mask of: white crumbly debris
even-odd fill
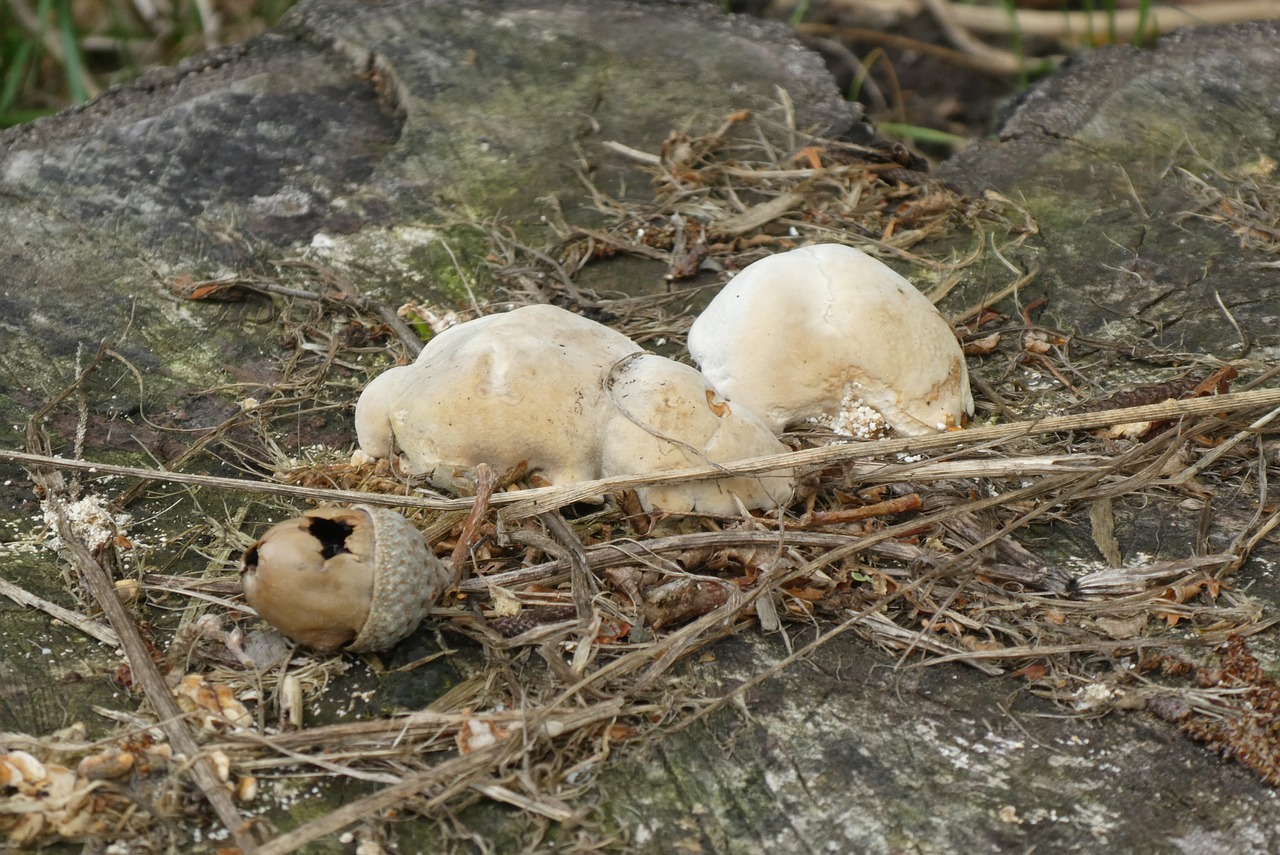
[[[809,420],[828,428],[838,435],[858,440],[875,440],[883,437],[887,427],[884,417],[876,410],[864,404],[851,384],[844,389],[838,410],[834,416],[824,416]]]
[[[1092,683],[1080,689],[1076,694],[1074,706],[1077,711],[1084,712],[1097,708],[1110,703],[1116,698],[1116,692],[1112,687],[1099,683]]]
[[[67,521],[74,532],[91,551],[99,549],[133,524],[134,520],[128,513],[113,514],[102,499],[95,495],[88,495],[65,507]],[[46,501],[43,505],[44,520],[53,534],[48,543],[50,548],[57,549],[63,544],[57,534],[57,518],[55,510]]]

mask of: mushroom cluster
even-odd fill
[[[958,427],[974,409],[963,355],[949,325],[929,300],[890,268],[855,249],[823,244],[772,256],[749,266],[721,291],[693,324],[688,346],[701,371],[651,353],[612,329],[554,306],[534,305],[456,325],[432,338],[414,364],[390,369],[368,385],[356,405],[359,457],[398,458],[404,469],[448,490],[463,487],[480,463],[503,472],[522,465],[541,483],[564,484],[615,476],[666,473],[785,452],[776,434],[803,422],[821,422],[839,433],[869,414],[906,436]],[[377,650],[393,645],[412,631],[448,584],[449,575],[410,523],[391,510],[359,506],[318,509],[273,527],[243,555],[245,597],[264,619],[302,643],[325,650]],[[723,515],[785,505],[795,492],[795,472],[735,477],[641,487],[637,492],[644,508]]]
[[[481,462],[501,472],[526,463],[531,475],[546,483],[563,484],[614,476],[666,472],[784,452],[786,448],[751,411],[723,400],[696,369],[647,352],[615,330],[554,306],[534,305],[460,324],[431,339],[413,364],[388,370],[368,385],[357,403],[355,421],[361,453],[373,458],[400,456],[404,468],[445,489],[456,489]],[[736,514],[739,506],[769,509],[789,501],[794,484],[788,475],[737,477],[637,490],[642,506],[673,512]]]
[[[243,554],[241,569],[245,597],[260,617],[296,641],[321,650],[373,651],[389,648],[415,630],[451,580],[445,567],[427,546],[418,530],[397,512],[384,508],[359,505],[348,508],[325,507],[274,525]]]
[[[811,421],[848,434],[868,409],[877,413],[899,434],[911,436],[960,427],[974,409],[963,352],[950,326],[929,299],[888,266],[854,248],[827,243],[766,257],[744,268],[714,299],[693,323],[688,339],[689,351],[713,386],[730,399],[757,412],[775,433]]]

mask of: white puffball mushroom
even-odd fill
[[[247,601],[264,620],[298,642],[325,651],[344,649],[357,652],[388,649],[414,631],[451,581],[444,564],[431,552],[418,530],[395,510],[359,504],[350,508],[329,507],[315,509],[275,525],[244,553],[241,564],[242,582]]]
[[[608,377],[612,415],[606,424],[602,464],[602,476],[672,472],[714,464],[727,464],[749,458],[784,453],[788,450],[756,415],[721,398],[696,369],[648,352],[626,358]],[[736,476],[703,481],[647,486],[636,490],[642,506],[675,513],[696,512],[717,515],[733,515],[739,512],[735,498],[748,508],[772,508],[788,503],[795,487],[792,476],[771,474]]]
[[[732,279],[693,323],[688,339],[690,353],[712,385],[729,399],[758,413],[775,433],[809,420],[837,428],[864,406],[877,411],[896,432],[909,437],[961,426],[974,407],[964,356],[951,327],[928,298],[890,267],[850,246],[827,244],[801,248],[755,261]]]
[[[786,450],[763,425],[719,401],[696,369],[647,352],[622,334],[571,312],[548,305],[534,305],[460,324],[432,338],[412,365],[390,369],[367,386],[356,406],[356,427],[362,455],[378,459],[398,453],[409,473],[425,475],[437,488],[458,489],[479,463],[486,463],[499,473],[526,462],[530,474],[557,486],[610,476],[644,474],[722,463]],[[791,494],[791,477],[774,475],[771,479],[739,478],[638,490],[645,508],[736,514],[732,493],[748,508],[773,508]],[[619,412],[620,403],[638,422],[650,424],[651,433]],[[715,407],[735,415],[718,417]]]
[[[556,485],[599,478],[600,423],[605,405],[602,379],[615,362],[642,349],[623,334],[568,311],[549,305],[532,305],[455,325],[431,339],[413,364],[388,370],[368,384],[357,402],[355,421],[360,450],[371,458],[389,457],[398,449],[409,473],[424,475],[437,487],[456,490],[476,464],[487,463],[500,473],[526,461],[531,472]]]

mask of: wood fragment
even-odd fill
[[[863,506],[816,512],[802,520],[800,527],[811,527],[837,525],[882,516],[887,516],[919,510],[924,506],[920,494],[913,492],[887,500]]]
[[[490,500],[499,482],[498,476],[488,464],[481,463],[475,469],[476,492],[473,501],[473,505],[465,521],[450,559],[453,576],[453,584],[457,585],[464,576],[471,550],[479,540],[479,531],[488,510]]]
[[[117,596],[109,576],[72,528],[66,516],[61,478],[33,471],[31,476],[46,492],[45,500],[53,508],[58,532],[73,563],[118,636],[132,672],[133,678],[155,710],[161,727],[176,753],[184,755],[190,765],[192,778],[243,855],[252,855],[256,850],[256,844],[230,793],[224,787],[208,755],[204,754],[187,725],[185,715],[170,691],[139,632],[132,616]]]
[[[1090,519],[1093,541],[1109,565],[1115,568],[1122,566],[1123,562],[1118,542],[1114,532],[1114,514],[1113,503],[1110,497],[1101,497],[1090,502]]]
[[[0,577],[0,595],[4,595],[19,605],[38,609],[108,645],[119,647],[121,642],[116,632],[109,627],[87,618],[80,614],[39,597]]]
[[[786,193],[752,207],[735,216],[724,219],[714,224],[713,230],[728,236],[739,236],[755,230],[800,206],[806,198],[800,193]]]

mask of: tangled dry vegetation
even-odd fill
[[[492,274],[503,290],[492,306],[405,306],[398,316],[327,272],[302,264],[281,268],[279,280],[176,284],[191,299],[271,298],[282,335],[277,378],[226,390],[242,408],[157,471],[77,462],[86,449],[51,441],[45,427],[57,412],[78,412],[106,349],[81,368],[77,382],[34,418],[25,463],[38,485],[71,566],[68,588],[82,606],[59,616],[125,651],[120,681],[138,693],[115,710],[116,734],[89,743],[81,730],[2,739],[0,828],[14,841],[130,838],[137,851],[186,848],[191,817],[217,840],[210,807],[240,849],[282,854],[353,825],[367,852],[378,851],[386,820],[422,814],[438,819],[439,847],[476,837],[457,812],[480,798],[506,803],[522,812],[530,848],[553,839],[562,850],[606,850],[626,833],[592,813],[591,788],[610,754],[707,715],[843,632],[889,651],[904,665],[963,663],[1087,714],[1148,706],[1278,783],[1275,728],[1257,718],[1280,703],[1278,688],[1247,660],[1245,637],[1272,623],[1235,576],[1280,518],[1269,480],[1274,474],[1280,396],[1259,364],[1077,337],[1038,323],[1034,275],[1007,260],[1036,225],[1007,198],[965,199],[920,171],[905,151],[802,137],[743,113],[705,136],[673,134],[660,153],[615,148],[653,170],[655,196],[644,204],[611,199],[584,174],[600,216],[593,226],[558,220],[554,246],[526,247],[510,231],[492,230]],[[435,496],[386,466],[352,468],[342,448],[316,449],[313,436],[348,420],[359,387],[393,360],[411,360],[418,340],[410,330],[441,323],[442,316],[550,300],[600,318],[637,340],[677,351],[708,270],[736,270],[765,253],[838,238],[904,263],[941,298],[985,262],[1008,270],[1008,285],[953,315],[976,377],[979,416],[968,430],[922,439],[827,444],[820,435],[792,435],[793,453],[732,468],[747,473],[800,464],[810,475],[806,494],[785,512],[716,519],[642,514],[634,500],[635,479],[533,489],[519,470],[481,479],[474,497]],[[323,711],[355,667],[351,659],[292,649],[253,620],[239,600],[235,556],[261,532],[260,519],[287,515],[314,501],[358,500],[400,507],[455,569],[456,587],[432,616],[449,647],[393,667],[412,672],[466,650],[465,678],[420,709],[344,722]],[[214,550],[160,567],[162,554],[135,554],[139,572],[122,574],[122,557],[133,549],[117,515],[176,483],[199,509]],[[780,634],[793,654],[728,695],[707,695],[680,665],[719,638],[757,630]],[[365,794],[281,834],[257,791],[344,779]],[[622,255],[661,262],[668,285],[651,297],[599,294],[580,284],[594,268]],[[1191,524],[1154,560],[1124,539],[1123,511],[1141,502]],[[927,238],[962,233],[969,248],[940,257],[913,254]],[[1090,532],[1096,556],[1055,545],[1065,529]],[[1105,385],[1118,369],[1155,379],[1123,388]],[[130,489],[112,494],[90,479],[131,475]],[[96,538],[83,523],[85,500],[98,501]],[[1225,644],[1227,663],[1215,669],[1208,657]],[[230,464],[247,477],[204,475]],[[712,468],[661,480],[720,475]]]

